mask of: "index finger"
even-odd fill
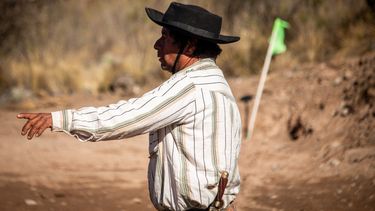
[[[32,119],[38,115],[35,113],[19,113],[17,116],[18,119]]]

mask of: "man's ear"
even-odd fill
[[[198,39],[190,39],[190,41],[189,39],[185,49],[184,54],[188,56],[192,56],[196,48],[197,40]]]

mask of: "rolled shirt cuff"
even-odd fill
[[[72,110],[63,110],[61,111],[51,112],[52,118],[52,131],[57,131],[55,132],[62,131],[70,132],[72,124]]]

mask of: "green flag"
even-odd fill
[[[279,18],[276,18],[276,19],[273,26],[274,40],[272,52],[272,55],[278,54],[282,53],[286,51],[286,46],[284,42],[285,35],[284,30],[284,29],[289,27],[289,23]]]

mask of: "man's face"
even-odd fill
[[[175,43],[174,38],[170,35],[169,30],[164,27],[163,26],[161,33],[161,37],[155,42],[154,47],[157,51],[157,55],[161,64],[161,68],[164,70],[171,71],[173,67],[179,48],[177,44]]]

